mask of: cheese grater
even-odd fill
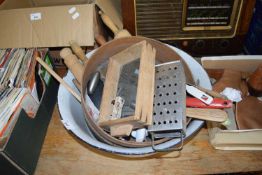
[[[152,147],[157,151],[168,151],[166,150],[161,150],[157,149],[153,141],[158,138],[181,138],[181,143],[179,148],[175,148],[175,150],[181,150],[183,146],[183,137],[185,132],[186,126],[186,117],[185,113],[186,103],[185,104],[186,96],[186,81],[183,66],[180,61],[175,61],[156,65],[155,68],[155,87],[153,119],[153,125],[149,126],[148,130],[151,134],[152,140]]]

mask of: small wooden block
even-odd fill
[[[188,117],[195,118],[203,120],[218,122],[225,122],[227,120],[228,116],[226,112],[220,109],[211,109],[195,108],[186,108],[186,114]]]
[[[133,127],[133,125],[131,124],[121,124],[119,125],[115,125],[110,127],[110,134],[113,136],[129,136],[131,134]]]

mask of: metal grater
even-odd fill
[[[185,109],[186,105],[185,101],[186,97],[186,81],[183,66],[180,61],[173,61],[175,62],[170,62],[156,65],[155,70],[155,89],[154,102],[153,121],[153,125],[149,126],[148,130],[151,134],[152,138],[152,145],[154,150],[160,151],[164,151],[155,149],[154,140],[157,138],[174,138],[176,137],[181,138],[181,146],[175,149],[179,150],[182,149],[183,143],[183,137],[185,132],[186,126],[186,120]]]

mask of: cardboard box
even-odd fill
[[[227,150],[262,150],[262,129],[239,130],[235,129],[230,130],[222,129],[222,126],[220,124],[213,122],[207,122],[208,129],[209,135],[209,139],[211,143],[216,149]],[[239,71],[248,72],[254,72],[260,63],[262,65],[262,56],[224,56],[220,57],[204,57],[201,59],[202,65],[205,69],[231,69]]]
[[[67,46],[69,41],[76,40],[80,45],[87,46],[93,46],[94,42],[93,23],[93,16],[94,4],[81,4],[75,5],[51,6],[52,5],[57,5],[51,1],[44,3],[39,3],[42,1],[32,0],[21,0],[17,1],[13,0],[5,0],[0,7],[0,23],[1,27],[0,34],[0,48],[19,48],[42,47],[50,47]],[[83,1],[73,1],[77,4]],[[42,7],[42,5],[50,5],[47,7]]]
[[[87,0],[20,0],[5,0],[0,6],[0,23],[1,27],[0,34],[0,48],[20,48],[43,47],[63,47],[69,45],[69,41],[73,40],[77,41],[80,46],[94,46],[94,29],[96,28],[94,22],[94,7],[96,3],[107,15],[111,17],[113,21],[119,28],[123,28],[120,10],[120,0],[97,0],[95,1]]]

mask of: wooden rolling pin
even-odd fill
[[[83,66],[83,65],[78,59],[72,52],[71,49],[67,48],[65,48],[60,51],[60,56],[63,58],[66,65],[73,74],[74,76],[81,85],[82,83]]]
[[[81,47],[74,41],[69,41],[71,48],[78,58],[85,64],[87,63],[88,59],[85,54]],[[96,71],[93,75],[89,82],[88,89],[88,94],[93,94],[99,81],[100,77],[100,72]],[[81,83],[78,78],[77,81],[73,81],[74,84],[78,87],[82,86],[81,85]],[[65,55],[69,53],[63,53],[65,52],[69,52],[68,50],[64,51],[61,53]],[[72,72],[75,70],[71,70],[71,68],[69,68],[71,71]],[[75,75],[74,72],[73,74]],[[71,54],[70,52],[69,54]]]
[[[88,61],[88,57],[87,59],[86,55],[83,50],[79,45],[77,42],[72,40],[72,41],[69,42],[71,48],[74,53],[83,63],[84,64]],[[101,45],[105,44],[106,42],[106,41],[102,35],[99,35],[96,37],[96,41]]]
[[[104,12],[100,11],[99,12],[99,13],[104,23],[114,34],[114,38],[119,38],[131,36],[131,34],[125,29],[118,29],[118,28],[113,22],[110,18],[110,17],[104,14]]]
[[[81,47],[78,45],[78,43],[72,40],[72,41],[69,42],[71,48],[75,55],[84,63],[88,60],[88,59],[85,54]]]

